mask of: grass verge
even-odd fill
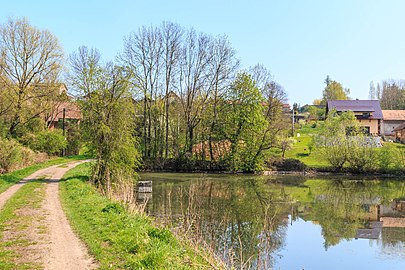
[[[88,247],[90,252],[99,263],[101,269],[211,269],[219,268],[208,263],[208,256],[201,250],[197,250],[180,241],[167,229],[154,227],[150,218],[139,214],[130,214],[120,205],[100,195],[91,185],[87,183],[90,165],[82,164],[66,173],[60,187],[62,204],[73,228]]]
[[[31,254],[32,250],[31,247],[37,243],[30,238],[30,231],[42,228],[36,227],[38,221],[44,217],[39,213],[45,190],[45,184],[40,181],[33,181],[26,184],[11,198],[7,201],[0,213],[0,233],[1,237],[0,248],[0,269],[44,269],[40,263],[34,261],[35,254]],[[31,250],[31,253],[27,254],[26,250]]]
[[[7,188],[18,182],[36,171],[53,165],[62,164],[71,161],[85,159],[89,157],[83,156],[72,156],[70,157],[63,157],[53,159],[37,164],[6,174],[0,175],[0,193],[4,192]]]

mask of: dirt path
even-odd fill
[[[0,195],[0,209],[2,208],[9,198],[10,198],[26,183],[31,180],[32,180],[49,176],[52,172],[54,170],[60,166],[61,165],[56,165],[43,169],[41,169],[35,172],[29,176],[25,178],[18,183],[12,186],[2,193]]]
[[[66,172],[77,165],[86,161],[70,163],[65,165],[58,165],[40,170],[26,178],[6,191],[0,194],[0,207],[23,185],[28,181],[33,179],[44,178],[46,183],[45,196],[40,210],[38,213],[40,217],[29,233],[24,234],[27,239],[31,244],[29,247],[25,247],[23,251],[31,254],[21,254],[28,258],[33,263],[40,263],[47,269],[93,269],[98,267],[89,255],[85,247],[73,232],[65,215],[62,209],[59,197],[59,181]],[[37,233],[34,228],[42,226],[47,233]],[[5,233],[4,237],[7,238],[13,237],[13,231]]]

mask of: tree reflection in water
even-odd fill
[[[208,247],[231,267],[242,269],[267,269],[271,268],[278,254],[284,245],[290,217],[292,223],[297,217],[321,225],[325,249],[338,244],[343,239],[363,238],[360,232],[377,230],[383,248],[387,251],[402,248],[405,241],[404,229],[381,228],[373,229],[372,224],[379,222],[382,215],[401,216],[401,212],[392,210],[390,206],[394,199],[404,197],[405,184],[399,181],[323,179],[323,180],[292,177],[227,176],[221,175],[171,174],[147,174],[141,178],[154,181],[153,196],[147,208],[147,212],[161,222],[186,235],[191,239]]]

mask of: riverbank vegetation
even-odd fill
[[[89,248],[90,253],[95,257],[100,264],[100,269],[222,269],[221,264],[214,260],[212,255],[201,249],[178,239],[167,229],[154,226],[150,218],[141,213],[129,213],[127,208],[120,203],[101,196],[95,188],[89,184],[90,164],[83,164],[69,171],[64,177],[61,184],[61,200],[66,213],[74,229]]]
[[[315,124],[303,126],[298,132],[300,135],[297,139],[291,151],[287,151],[286,155],[287,157],[299,160],[306,165],[308,170],[314,169],[319,171],[340,172],[390,174],[403,174],[405,167],[405,145],[389,142],[384,142],[378,138],[366,136],[356,120],[352,112],[346,112],[339,115],[332,112],[326,120]]]

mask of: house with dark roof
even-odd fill
[[[395,136],[395,132],[394,130],[402,124],[405,124],[405,110],[382,110],[383,116],[382,135],[389,136]]]
[[[381,125],[383,118],[383,116],[379,101],[377,100],[328,100],[326,108],[326,114],[332,110],[336,110],[339,114],[339,112],[352,111],[359,122],[361,126],[363,126],[368,134],[380,136],[381,132]]]

